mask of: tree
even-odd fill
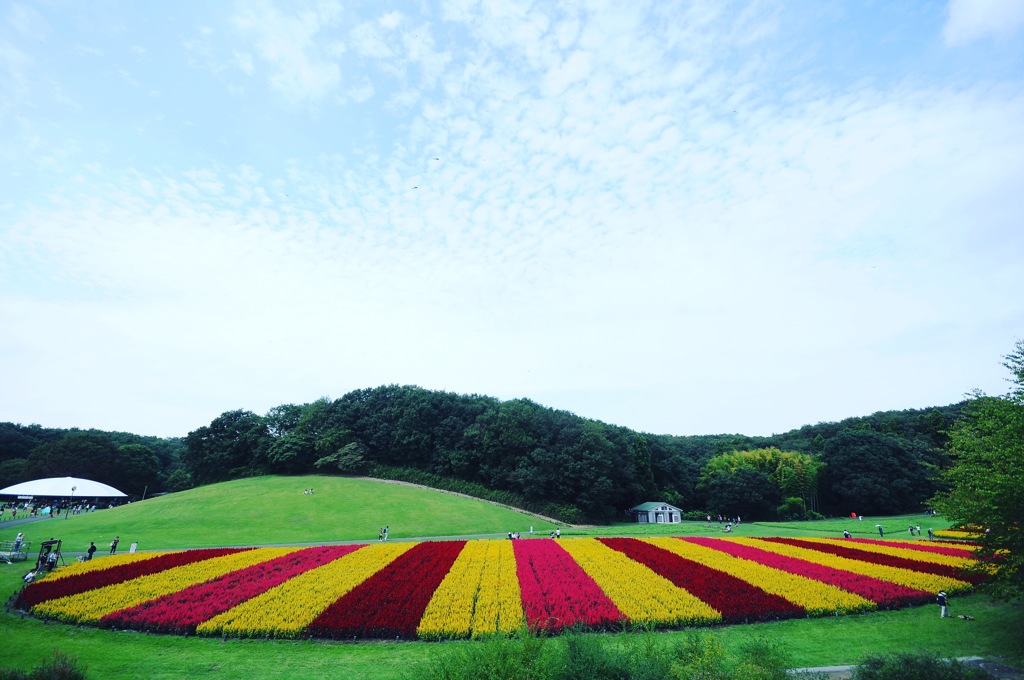
[[[264,419],[249,411],[237,410],[223,413],[208,426],[201,427],[187,435],[182,460],[193,481],[199,484],[212,483],[262,473],[266,464],[266,452],[269,442],[269,436]]]
[[[15,458],[2,461],[0,461],[0,488],[10,486],[28,480],[25,476],[25,466],[28,460],[19,458]]]
[[[826,442],[823,457],[826,464],[822,481],[823,497],[822,504],[829,511],[847,514],[854,512],[861,514],[894,514],[919,511],[937,489],[936,480],[941,459],[938,454],[925,443],[867,429],[844,429]]]
[[[722,479],[735,475],[739,470],[753,470],[767,478],[774,487],[772,493],[764,494],[765,502],[770,498],[796,498],[805,513],[816,497],[818,477],[822,464],[807,454],[782,451],[774,447],[745,451],[735,451],[713,457],[705,465],[701,472],[701,488],[709,493],[708,500],[710,509],[716,507],[714,500],[721,500],[721,495],[727,488],[730,495],[736,493],[732,489],[738,485],[748,485],[752,484],[750,477],[730,482]],[[759,517],[765,517],[764,510],[758,510]],[[737,514],[723,507],[729,514]],[[746,514],[754,514],[748,510]],[[712,498],[712,488],[715,494]]]
[[[71,432],[59,440],[41,445],[35,448],[29,456],[25,465],[24,473],[27,479],[73,476],[86,478],[115,486],[117,481],[117,449],[108,436],[93,432]]]
[[[950,430],[950,449],[954,463],[943,475],[949,489],[936,495],[935,504],[945,517],[957,525],[985,527],[979,554],[992,571],[989,588],[1003,597],[1021,597],[1024,593],[1024,492],[1024,340],[1018,340],[1014,351],[1005,357],[1004,366],[1012,371],[1014,387],[1005,397],[990,397],[978,392],[969,404],[965,418]]]
[[[716,475],[705,483],[708,508],[711,512],[734,516],[746,517],[751,520],[764,519],[772,517],[780,500],[778,488],[767,474],[749,467],[739,467],[733,473]]]
[[[157,456],[149,447],[139,444],[127,444],[117,448],[113,478],[116,482],[111,484],[126,494],[141,497],[146,493],[158,490],[160,464]]]

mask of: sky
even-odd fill
[[[768,434],[885,410],[926,408],[959,402],[972,390],[1003,394],[1010,374],[1000,363],[1024,334],[1024,4],[1018,0],[580,2],[470,0],[278,2],[16,0],[0,4],[0,421],[180,437],[235,408],[257,412],[392,383],[535,403],[655,434]]]

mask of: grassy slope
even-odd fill
[[[95,539],[101,547],[117,532],[124,546],[138,539],[144,548],[325,542],[350,539],[374,539],[381,524],[391,524],[394,536],[460,535],[525,530],[532,524],[541,532],[550,528],[536,519],[484,503],[407,487],[330,477],[270,477],[226,483],[85,516],[43,521],[22,526],[33,542],[54,535],[64,539],[69,549]],[[417,665],[428,664],[437,651],[475,643],[372,643],[348,644],[320,641],[268,641],[207,639],[119,632],[45,623],[5,611],[0,614],[0,666],[28,668],[47,658],[55,647],[78,658],[89,667],[89,677],[121,677],[180,678],[211,672],[228,679],[321,677],[327,674],[356,678],[414,677]],[[750,637],[762,635],[784,642],[799,667],[851,663],[875,652],[927,649],[949,656],[1005,656],[1018,665],[1024,665],[1020,630],[1024,629],[1024,607],[993,604],[978,595],[953,600],[954,613],[972,613],[976,621],[940,620],[934,607],[834,618],[801,620],[717,629],[726,645],[734,648]],[[821,535],[861,528],[860,535],[869,535],[878,520],[793,523],[784,526],[740,525],[739,535]],[[656,533],[721,535],[718,526],[697,522],[671,528],[624,525],[592,529],[585,533],[646,535]],[[0,596],[16,592],[25,565],[0,565]],[[886,518],[895,539],[907,539],[906,526],[914,517]],[[668,631],[658,637],[668,641],[682,634]],[[316,487],[315,496],[303,496],[302,488]]]
[[[402,485],[339,477],[306,476],[296,477],[267,476],[216,484],[95,513],[36,522],[19,528],[34,545],[53,536],[62,539],[66,554],[84,551],[93,540],[103,552],[115,535],[120,536],[120,550],[126,550],[132,542],[138,542],[140,550],[218,546],[285,544],[376,540],[380,528],[389,524],[391,538],[505,533],[509,531],[548,530],[554,526],[543,520],[491,504],[453,495]],[[303,495],[304,488],[315,488],[314,495]]]

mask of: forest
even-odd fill
[[[697,518],[707,513],[756,519],[793,518],[857,514],[890,514],[920,511],[940,488],[939,472],[947,467],[948,429],[962,418],[967,402],[920,410],[891,411],[804,427],[764,438],[734,434],[685,436],[643,433],[549,408],[526,399],[506,400],[393,385],[353,391],[335,400],[322,399],[306,404],[282,404],[261,415],[245,410],[228,411],[182,438],[158,438],[118,432],[50,429],[41,426],[0,423],[0,487],[42,477],[83,476],[109,484],[136,498],[244,477],[271,474],[365,475],[415,482],[501,502],[570,522],[609,522],[625,518],[629,507],[651,500],[669,502]]]

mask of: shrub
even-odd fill
[[[575,631],[556,639],[534,636],[524,631],[514,638],[493,638],[481,643],[466,644],[438,654],[427,669],[416,668],[413,677],[433,680],[632,680],[786,680],[789,658],[776,643],[761,639],[748,642],[735,657],[728,654],[718,635],[694,632],[675,643],[667,643],[655,634],[591,634]]]
[[[927,653],[899,653],[899,654],[871,656],[864,660],[853,676],[855,680],[985,680],[994,677],[982,669],[968,667],[956,660],[946,660]]]
[[[77,659],[66,655],[58,650],[54,650],[52,659],[44,662],[30,671],[24,671],[16,669],[0,669],[0,680],[86,680],[85,667],[79,667]]]

